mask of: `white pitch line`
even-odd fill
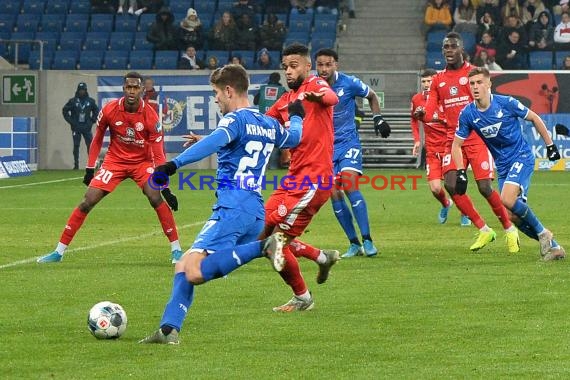
[[[66,255],[76,252],[84,251],[107,246],[129,242],[146,238],[157,235],[162,234],[162,231],[153,232],[141,235],[109,241],[93,245],[81,247],[73,249],[66,250]],[[34,257],[2,265],[0,265],[0,270],[3,269],[25,264],[31,263],[36,261],[38,257]],[[178,227],[178,230],[180,230],[192,227],[204,225],[205,221],[183,225]]]
[[[56,180],[47,181],[31,183],[26,184],[12,185],[4,186],[0,186],[0,189],[17,188],[32,186],[48,184],[53,183],[63,182],[75,180],[83,178],[84,177],[76,177],[72,178],[68,178]]]

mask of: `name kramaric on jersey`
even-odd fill
[[[274,128],[268,129],[262,127],[262,126],[254,124],[246,124],[246,133],[250,135],[261,136],[270,138],[271,140],[275,140],[276,132]]]

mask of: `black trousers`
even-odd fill
[[[73,149],[74,165],[74,169],[78,169],[79,154],[79,150],[81,139],[83,136],[87,149],[87,154],[89,151],[90,145],[92,141],[93,136],[91,131],[72,131],[73,141]]]

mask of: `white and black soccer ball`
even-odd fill
[[[127,325],[127,315],[121,305],[107,301],[103,301],[94,305],[89,312],[88,319],[88,327],[90,332],[98,339],[117,339],[125,332]]]

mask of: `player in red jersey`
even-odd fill
[[[417,112],[415,117],[421,117],[424,121],[445,120],[447,127],[447,137],[446,154],[443,160],[443,171],[445,182],[445,186],[459,210],[470,218],[473,223],[479,230],[478,237],[470,249],[475,252],[496,239],[496,234],[485,222],[475,208],[471,200],[466,194],[460,195],[455,193],[457,170],[451,158],[451,147],[458,124],[460,111],[473,100],[468,83],[468,72],[474,67],[464,60],[464,53],[462,37],[457,33],[450,31],[443,40],[442,52],[446,60],[446,68],[433,77],[425,109]],[[514,253],[520,250],[517,230],[512,224],[497,192],[493,190],[491,184],[494,177],[493,160],[483,141],[474,132],[465,140],[462,148],[465,166],[471,165],[479,191],[487,201],[503,226],[509,252]],[[443,118],[438,114],[439,108],[443,107]]]
[[[182,255],[176,226],[172,212],[162,198],[158,186],[152,186],[148,181],[156,166],[165,162],[162,133],[159,126],[157,113],[141,99],[142,87],[142,76],[134,71],[124,77],[124,96],[105,105],[98,115],[96,131],[91,145],[83,182],[88,188],[82,201],[73,211],[69,218],[56,248],[53,252],[38,259],[38,263],[60,262],[67,247],[91,210],[107,195],[113,191],[119,183],[128,178],[133,179],[142,190],[155,210],[163,229],[171,244],[172,261],[176,262]],[[95,174],[95,164],[102,146],[106,130],[110,130],[110,142],[107,154],[97,174]],[[153,157],[147,156],[150,151]]]
[[[294,239],[301,235],[319,209],[327,202],[331,194],[333,175],[333,108],[338,102],[338,97],[325,80],[310,74],[311,62],[308,48],[300,44],[292,44],[283,50],[282,64],[290,91],[285,93],[265,114],[276,118],[285,126],[288,122],[287,104],[301,98],[305,111],[303,134],[300,144],[291,150],[291,163],[282,187],[274,191],[266,203],[265,231],[260,238],[264,238],[275,232],[282,233],[284,249],[285,265],[280,274],[286,283],[293,289],[294,297],[284,305],[272,309],[277,312],[288,312],[309,310],[313,308],[314,302],[302,276],[296,256],[304,256],[319,264],[318,284],[326,281],[330,268],[339,258],[339,252],[335,250],[327,251],[320,250]]]
[[[438,200],[441,205],[439,216],[439,222],[442,224],[446,222],[448,217],[448,213],[453,204],[452,200],[447,198],[444,190],[441,185],[441,181],[443,177],[442,168],[442,162],[445,155],[446,142],[447,138],[446,126],[440,122],[435,121],[431,122],[423,123],[426,154],[426,172],[428,181],[428,185],[434,197]],[[429,89],[433,78],[438,72],[433,69],[426,69],[421,73],[420,78],[422,91],[413,96],[411,102],[411,127],[414,140],[413,155],[419,155],[421,150],[419,123],[418,119],[414,115],[417,109],[425,106]]]

